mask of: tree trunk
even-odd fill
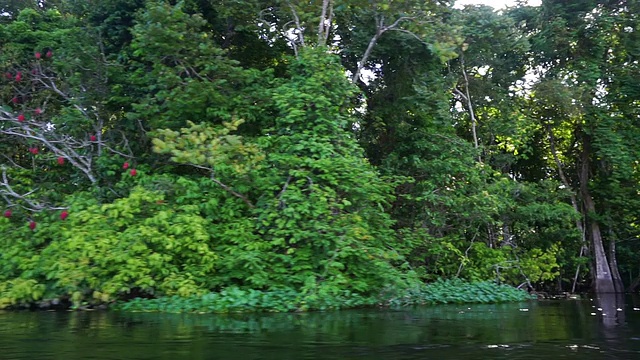
[[[331,19],[330,0],[323,0],[321,14],[318,29],[318,39],[317,46],[322,46],[326,45],[328,38],[328,34],[330,26]],[[329,16],[329,19],[326,17]]]
[[[612,230],[609,230],[609,265],[616,292],[623,293],[625,289],[622,281],[621,276],[618,270],[616,251],[616,238],[614,235]]]
[[[588,225],[588,229],[593,250],[595,266],[594,283],[596,293],[612,293],[616,292],[606,253],[604,249],[601,232],[598,222],[591,219]],[[584,199],[587,214],[593,213],[595,209],[593,201],[588,193],[588,195],[582,195],[589,197]]]
[[[616,292],[606,253],[604,248],[601,230],[598,222],[592,215],[596,213],[595,205],[589,189],[589,179],[590,175],[589,162],[590,144],[589,140],[585,135],[583,143],[583,147],[581,159],[581,167],[578,173],[580,185],[580,191],[584,207],[584,213],[587,233],[593,250],[595,275],[593,274],[594,289],[597,294],[610,293]]]

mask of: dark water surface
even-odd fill
[[[451,305],[395,310],[361,310],[321,313],[252,315],[134,314],[107,312],[0,312],[0,359],[14,360],[21,359],[155,359],[262,359],[266,360],[297,359],[391,359],[395,360],[434,359],[440,360],[459,359],[477,360],[488,359],[640,359],[640,300],[627,298],[624,305],[620,299],[598,303],[594,301],[544,301],[528,303],[492,305]]]

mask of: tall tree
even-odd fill
[[[636,30],[637,20],[627,2],[606,2],[587,1],[575,2],[544,1],[536,19],[537,30],[532,37],[534,62],[533,67],[538,70],[540,81],[534,98],[541,100],[535,114],[547,132],[555,165],[565,186],[570,186],[580,203],[578,207],[584,218],[584,229],[593,255],[594,287],[597,292],[619,292],[623,290],[616,259],[616,233],[620,228],[610,220],[616,218],[615,193],[623,193],[634,188],[632,170],[637,147],[628,135],[638,132],[634,122],[622,109],[627,109],[635,101],[624,92],[631,89],[623,85],[629,80],[624,76],[638,67],[630,57]],[[543,101],[545,97],[555,101]]]

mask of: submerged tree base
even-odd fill
[[[367,307],[390,307],[458,303],[492,303],[525,301],[536,298],[526,292],[507,285],[502,285],[487,281],[481,282],[469,282],[456,279],[439,281],[398,293],[385,293],[374,296],[365,296],[348,291],[337,294],[303,294],[293,289],[285,289],[268,291],[246,290],[235,287],[229,288],[217,293],[210,293],[202,296],[182,297],[177,296],[152,299],[135,298],[131,301],[116,303],[112,309],[133,312],[162,312],[177,313],[186,312],[209,313],[319,311]]]

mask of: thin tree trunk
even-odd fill
[[[293,16],[296,27],[298,38],[302,47],[306,47],[305,43],[304,34],[303,28],[301,24],[300,19],[294,7],[291,3],[292,2],[287,1],[287,5],[288,4]],[[292,44],[297,57],[297,48],[294,42]]]
[[[624,286],[618,268],[616,252],[616,242],[614,234],[610,228],[609,233],[609,265],[616,292],[620,293],[624,293]]]
[[[577,199],[576,193],[570,185],[568,180],[565,175],[562,163],[559,158],[555,142],[553,131],[550,125],[546,125],[546,129],[549,137],[550,147],[551,152],[557,167],[558,174],[562,183],[566,189],[570,190],[570,200],[573,207],[577,214],[582,214]],[[588,248],[585,229],[581,218],[577,218],[575,222],[576,227],[581,237],[581,248],[579,256],[580,257],[587,254],[589,249]],[[575,292],[576,285],[580,269],[580,265],[577,266],[572,287],[572,293]]]
[[[323,0],[322,8],[321,13],[320,20],[318,28],[318,41],[317,45],[320,46],[326,45],[326,41],[325,34],[329,31],[325,29],[325,28],[331,25],[326,23],[327,19],[327,15],[329,11],[330,0]]]
[[[636,278],[631,281],[628,290],[631,293],[636,293],[640,287],[640,276],[639,274]]]
[[[328,25],[326,27],[325,25],[324,41],[324,45],[327,45],[329,37],[334,14],[333,10],[333,6],[334,4],[332,0],[329,4],[328,14],[328,18],[327,21]]]
[[[465,84],[465,89],[464,98],[467,104],[466,105],[468,109],[471,121],[472,133],[474,144],[475,149],[478,150],[479,144],[477,134],[477,121],[472,101],[470,95],[469,84],[469,80],[468,75],[465,68],[464,54],[460,55],[461,68]],[[478,162],[482,162],[480,154],[478,154]]]
[[[571,292],[571,293],[575,293],[577,282],[579,277],[580,269],[580,264],[579,264],[576,269],[572,285]],[[585,248],[583,245],[580,250],[579,257],[580,258],[583,256]]]
[[[616,290],[613,282],[613,278],[609,267],[609,263],[604,248],[601,231],[598,222],[591,219],[587,226],[594,253],[595,271],[594,285],[596,293],[612,293]],[[585,210],[587,214],[591,214],[595,212],[595,205],[588,190],[587,192],[583,193],[583,200],[585,204]]]

